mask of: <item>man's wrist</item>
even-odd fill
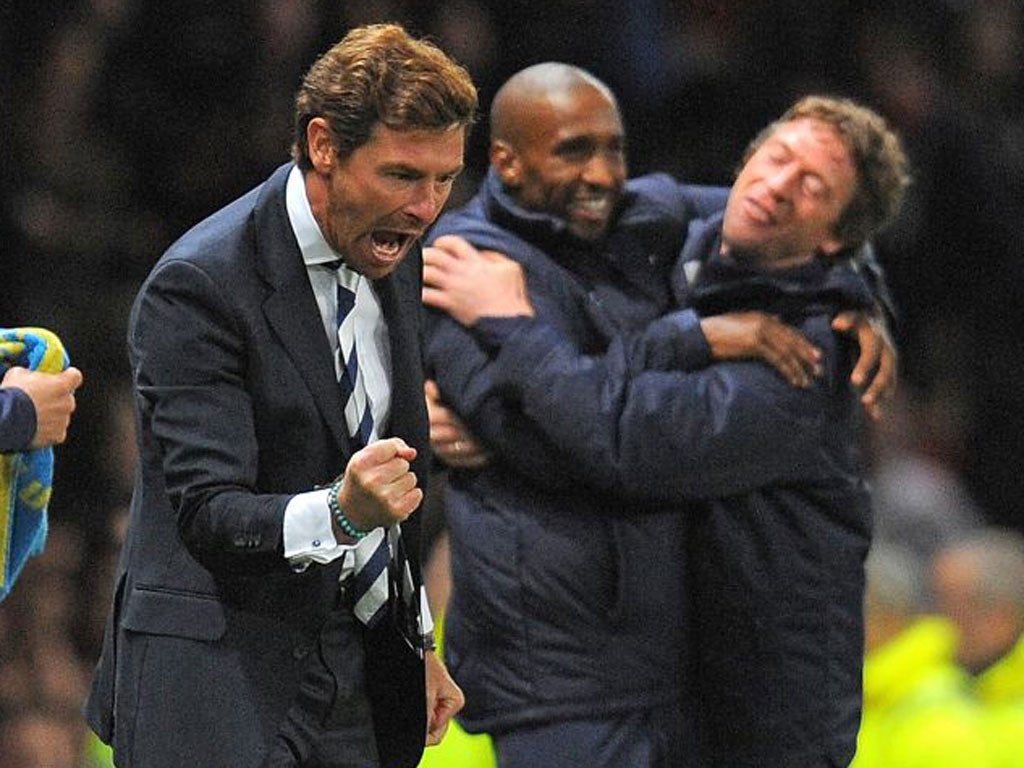
[[[342,475],[330,486],[327,498],[328,507],[333,519],[344,534],[354,540],[358,541],[366,537],[370,531],[359,529],[346,515],[340,505],[339,498],[340,491],[344,476]]]

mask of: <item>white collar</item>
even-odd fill
[[[306,193],[303,173],[297,165],[292,167],[287,180],[286,189],[286,208],[289,219],[303,258],[304,263],[307,267],[317,265],[342,262],[338,268],[339,282],[346,287],[355,292],[359,284],[361,275],[345,266],[343,257],[329,245],[313,215]]]

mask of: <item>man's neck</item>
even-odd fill
[[[740,250],[723,241],[720,251],[722,256],[744,267],[760,270],[778,270],[795,267],[812,262],[817,258],[817,254],[774,256],[752,249]]]

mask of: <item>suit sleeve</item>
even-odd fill
[[[37,426],[37,418],[34,406],[28,395],[20,389],[13,387],[0,388],[0,452],[19,452],[28,449],[35,434]]]
[[[700,219],[706,218],[720,211],[725,207],[731,187],[710,186],[682,183],[665,173],[655,173],[649,175],[632,179],[630,185],[661,204],[667,213],[685,222],[695,218]]]
[[[692,214],[694,218],[701,219],[708,218],[725,208],[730,189],[729,187],[712,187],[708,186],[680,184],[678,188],[678,194],[692,206]]]
[[[692,372],[650,370],[631,356],[637,348],[617,339],[603,357],[581,356],[554,328],[534,319],[509,328],[495,360],[495,383],[519,401],[525,415],[551,442],[573,457],[567,470],[594,487],[642,499],[715,498],[789,480],[811,481],[835,471],[814,452],[829,409],[830,392],[839,384],[833,370],[808,391],[790,387],[772,368],[757,362],[723,362]],[[831,349],[831,335],[824,320],[815,340]]]
[[[568,490],[574,487],[575,481],[564,473],[565,456],[544,433],[528,420],[517,402],[509,397],[495,377],[495,365],[484,345],[478,342],[471,333],[447,316],[431,310],[428,314],[425,354],[428,375],[436,380],[444,400],[466,423],[472,432],[494,455],[494,460],[505,464],[531,482],[548,491]]]
[[[281,540],[284,510],[290,496],[256,493],[259,457],[252,402],[245,385],[247,358],[243,333],[226,300],[224,290],[196,265],[174,260],[160,268],[148,282],[135,305],[129,338],[136,388],[142,403],[142,418],[148,421],[179,533],[192,555],[212,569],[259,570],[283,565]]]

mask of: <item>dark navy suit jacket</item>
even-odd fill
[[[146,280],[132,309],[128,342],[134,383],[140,463],[107,636],[86,710],[90,725],[113,746],[118,765],[244,768],[261,764],[267,743],[295,699],[309,653],[329,612],[338,608],[338,563],[295,572],[282,555],[283,512],[291,496],[328,482],[343,470],[351,453],[329,345],[285,207],[286,164],[266,182],[196,226],[168,250]],[[422,662],[385,622],[365,636],[367,670],[379,748],[386,764],[415,765],[425,742],[425,698]],[[420,451],[413,469],[423,479],[428,446],[419,337],[421,317],[421,255],[418,247],[392,275],[375,284],[390,331],[393,377],[390,434],[401,437]],[[414,577],[418,581],[419,514],[403,525]],[[339,689],[360,669],[335,669]]]

